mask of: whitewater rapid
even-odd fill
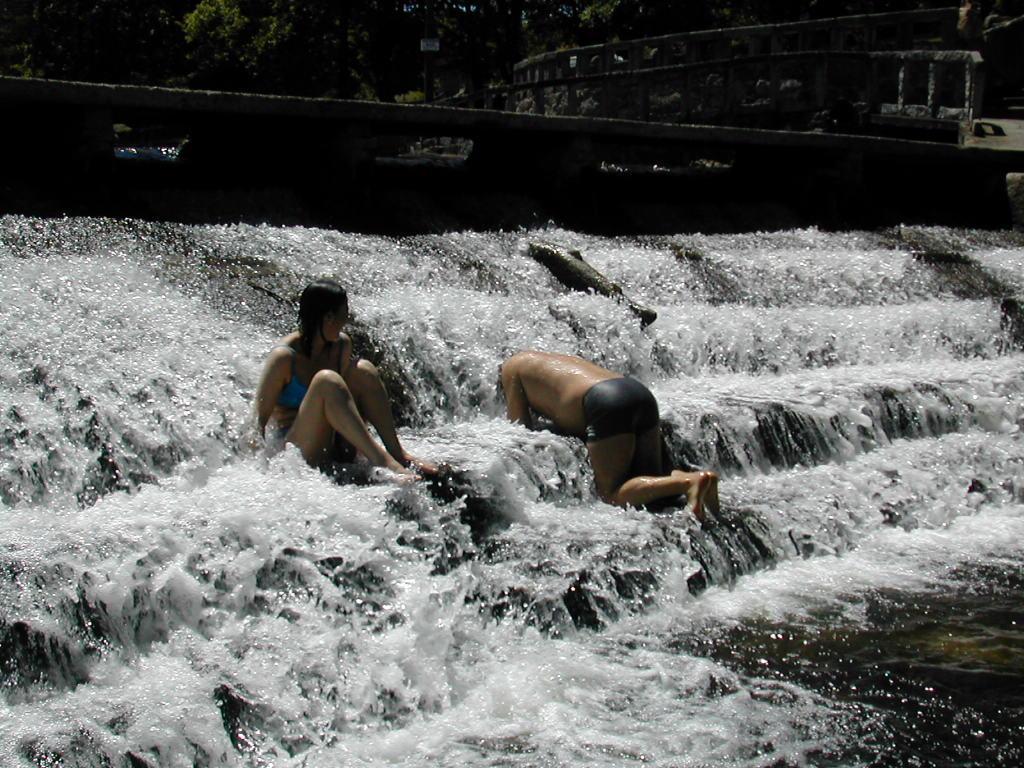
[[[911,758],[1015,765],[1024,748],[1012,686],[988,698],[970,695],[978,681],[1021,680],[1024,636],[1018,623],[1024,526],[1024,362],[993,295],[967,295],[889,232],[788,232],[661,238],[600,238],[559,229],[386,238],[293,227],[188,226],[115,220],[2,217],[0,221],[0,289],[5,334],[0,366],[0,763],[7,765],[698,765],[900,764]],[[366,355],[391,372],[403,443],[415,454],[464,468],[472,482],[465,498],[442,499],[417,486],[341,485],[305,466],[295,452],[253,456],[242,448],[262,358],[294,321],[294,296],[307,279],[331,275],[346,285]],[[523,347],[575,353],[643,379],[657,395],[674,459],[720,471],[724,520],[704,531],[685,510],[659,514],[613,508],[598,501],[580,442],[506,423],[496,377],[499,362]],[[660,318],[644,330],[625,307],[605,297],[567,292],[525,252],[536,239],[574,248]],[[1024,244],[1013,234],[928,229],[1014,296],[1024,290]],[[1012,607],[972,624],[966,617],[1003,604]]]

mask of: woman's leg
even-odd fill
[[[334,432],[339,434],[376,466],[386,467],[397,472],[405,472],[404,468],[372,438],[360,414],[353,396],[341,375],[333,371],[322,370],[315,375],[286,439],[300,448],[305,459],[314,466],[320,466],[328,456]]]
[[[362,358],[356,365],[350,367],[345,379],[355,399],[359,411],[376,430],[387,451],[395,460],[404,465],[413,464],[418,468],[429,473],[437,470],[433,466],[416,459],[405,451],[399,440],[395,426],[390,399],[375,365]]]

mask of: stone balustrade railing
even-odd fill
[[[507,87],[503,109],[537,114],[603,117],[648,121],[804,128],[812,114],[842,105],[852,119],[894,123],[954,130],[980,114],[983,79],[982,59],[978,53],[962,51],[820,52],[772,54],[624,72],[555,79]],[[492,99],[501,95],[494,90]]]
[[[867,132],[904,129],[954,139],[961,127],[980,116],[984,84],[983,60],[976,51],[928,51],[882,52],[815,51],[752,56],[622,72],[566,77],[496,88],[450,104],[544,115],[598,117],[673,123],[692,123],[803,130],[814,126],[815,116],[828,109],[831,130]]]
[[[780,24],[708,30],[624,41],[549,52],[516,63],[513,79],[514,84],[532,83],[599,74],[655,69],[670,66],[774,54],[819,51],[951,50],[963,47],[957,36],[957,7],[943,9],[860,15]]]
[[[833,129],[863,130],[882,125],[919,131],[933,129],[951,134],[980,115],[985,75],[979,54],[958,49],[957,8],[863,15],[794,23],[694,32],[551,52],[517,63],[513,84],[441,101],[446,104],[535,114],[617,118],[647,121],[803,129],[814,125],[814,115],[830,109]]]

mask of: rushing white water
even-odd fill
[[[1024,754],[1024,733],[1007,723],[1013,700],[928,699],[918,666],[892,667],[900,653],[922,658],[922,669],[1006,675],[1020,686],[1024,633],[999,618],[954,638],[956,611],[1020,600],[1024,514],[1024,361],[989,287],[974,296],[887,233],[787,233],[610,240],[562,230],[388,238],[297,228],[179,226],[127,221],[0,217],[0,282],[4,335],[0,369],[0,765],[12,765],[705,765],[899,764],[926,749],[954,764],[1016,764]],[[269,459],[240,450],[262,357],[293,321],[292,298],[307,280],[326,274],[343,281],[370,347],[358,350],[390,372],[409,450],[468,471],[464,498],[440,498],[420,486],[340,485],[306,467],[292,449]],[[719,469],[723,518],[703,530],[685,510],[654,514],[600,504],[580,442],[504,422],[497,367],[508,354],[529,347],[580,354],[645,380],[657,395],[674,459]],[[626,307],[602,296],[567,293],[524,249],[534,239],[575,248],[660,318],[644,330]],[[1010,295],[1024,287],[1024,246],[1010,234],[926,230]],[[880,682],[849,661],[899,636],[883,675],[893,699],[879,704]],[[928,710],[937,722],[968,710],[973,718],[944,741],[939,727],[899,740]]]

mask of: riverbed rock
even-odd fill
[[[575,250],[567,251],[551,243],[538,242],[529,244],[527,252],[530,257],[547,268],[558,281],[571,290],[582,292],[592,292],[605,296],[615,298],[626,305],[640,320],[642,326],[646,327],[657,319],[657,312],[639,305],[626,297],[620,286],[609,279],[585,261],[581,253]]]
[[[918,262],[928,265],[931,270],[939,276],[948,290],[959,298],[1000,300],[1004,297],[1013,294],[1014,288],[996,275],[989,271],[980,263],[968,255],[950,247],[937,237],[922,230],[900,227],[897,234],[900,245],[907,247]]]
[[[706,300],[713,305],[738,302],[743,299],[744,291],[739,282],[725,271],[720,265],[697,248],[675,244],[669,246],[679,264],[686,267],[706,292]]]
[[[1024,231],[1024,173],[1011,173],[1006,175],[1006,185],[1010,208],[1011,218],[1015,230]]]
[[[51,690],[72,689],[89,678],[82,653],[76,645],[58,632],[37,627],[24,620],[14,620],[9,623],[0,618],[0,686],[9,700],[17,701],[24,691],[36,686],[44,686]]]
[[[1000,304],[1001,326],[1006,333],[1013,347],[1018,350],[1024,350],[1024,303],[1018,297],[1005,297]]]

